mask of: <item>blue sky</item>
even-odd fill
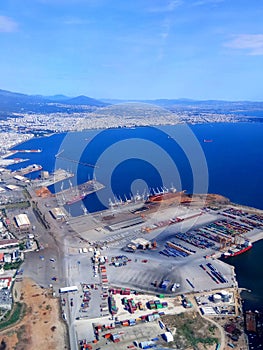
[[[263,100],[263,1],[255,0],[90,0],[2,0],[0,4],[0,88],[24,93],[48,95],[62,93],[71,96],[83,94],[97,98],[146,99],[165,98],[219,99],[236,100]]]

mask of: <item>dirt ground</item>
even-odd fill
[[[48,188],[46,187],[42,187],[37,189],[36,188],[35,192],[38,197],[47,198],[47,197],[51,197],[52,195],[52,194]]]
[[[0,333],[0,342],[5,341],[7,350],[31,350],[36,349],[40,350],[49,349],[56,350],[69,349],[67,342],[67,336],[66,327],[59,317],[60,313],[58,300],[52,297],[50,291],[41,288],[30,279],[25,278],[20,282],[16,282],[14,286],[14,293],[13,293],[15,301],[19,301],[26,304],[26,312],[24,318],[16,325]]]

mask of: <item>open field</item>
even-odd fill
[[[59,317],[60,313],[59,305],[57,299],[52,297],[49,291],[43,289],[38,286],[30,279],[25,278],[20,282],[16,282],[14,289],[14,299],[26,305],[25,315],[22,320],[13,326],[8,327],[6,330],[1,332],[0,342],[6,343],[6,349],[23,350],[31,350],[36,349],[40,350],[49,349],[56,350],[69,349],[67,342],[66,327]]]

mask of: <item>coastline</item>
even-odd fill
[[[262,213],[262,210],[260,209],[248,206],[236,203],[233,203],[231,202],[227,205],[229,206],[247,211],[255,213]],[[252,242],[257,242],[263,239],[263,231],[259,231],[261,232],[253,233],[251,234],[249,238],[251,241]],[[224,263],[228,264],[228,261],[226,260],[224,260]],[[236,276],[235,279],[236,281]],[[95,130],[94,128],[93,130]],[[37,136],[36,138],[38,138]],[[241,290],[240,288],[239,290]]]

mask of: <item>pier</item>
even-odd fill
[[[26,175],[30,173],[42,170],[42,166],[41,165],[33,164],[34,165],[30,165],[24,168],[22,168],[13,172],[12,171],[12,175]]]
[[[68,205],[78,202],[82,200],[88,196],[90,194],[98,191],[104,188],[105,186],[96,180],[92,179],[80,185],[76,186],[71,186],[70,188],[57,193],[56,194],[58,201],[63,205],[67,204]]]
[[[53,172],[55,173],[50,174],[48,178],[41,180],[36,180],[34,181],[34,185],[37,187],[48,187],[64,180],[74,177],[74,173],[72,173],[63,169],[58,169]]]

